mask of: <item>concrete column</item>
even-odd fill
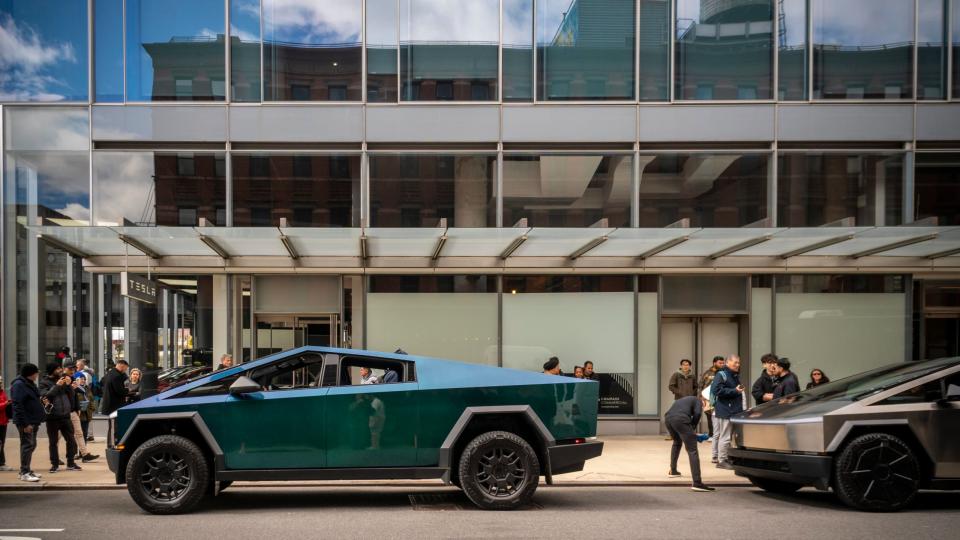
[[[457,156],[455,160],[455,196],[455,222],[448,225],[458,227],[487,227],[487,220],[488,208],[490,201],[487,185],[484,180],[488,177],[488,156]]]
[[[212,346],[214,367],[219,364],[219,360],[222,355],[230,353],[229,327],[231,318],[229,297],[228,276],[224,275],[213,275],[212,280]]]

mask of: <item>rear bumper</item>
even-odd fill
[[[824,491],[829,489],[832,470],[832,456],[791,454],[734,448],[730,448],[728,455],[737,475],[747,477],[755,477],[813,486]]]
[[[578,444],[565,444],[552,446],[547,448],[550,467],[550,474],[559,474],[582,471],[585,460],[601,456],[603,447],[603,442],[599,441],[590,441]]]

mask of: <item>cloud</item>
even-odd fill
[[[427,42],[435,41],[488,42],[497,42],[499,35],[499,0],[472,0],[468,2],[461,2],[457,0],[403,0],[400,5],[401,31],[400,41]]]
[[[360,0],[263,0],[264,37],[268,40],[298,43],[356,43],[360,41],[362,10]]]
[[[235,25],[231,24],[231,28],[230,32],[232,37],[236,37],[240,39],[241,42],[259,42],[259,35],[241,29]]]
[[[36,30],[25,24],[21,28],[11,16],[0,13],[0,99],[12,101],[54,101],[63,100],[64,96],[50,90],[59,86],[66,87],[63,82],[44,72],[63,62],[77,63],[77,57],[71,42],[49,43],[49,39],[44,41]]]
[[[858,0],[851,2],[820,2],[815,5],[814,20],[814,38],[818,44],[824,44],[852,46],[869,46],[908,42],[913,41],[914,31],[914,5],[912,1],[896,0]]]
[[[68,203],[65,207],[57,209],[54,211],[73,219],[82,222],[89,223],[90,215],[90,211],[89,207],[78,203]]]
[[[94,152],[94,171],[97,208],[96,225],[110,225],[122,223],[124,218],[136,222],[153,222],[155,218],[154,208],[151,204],[154,191],[154,152]]]

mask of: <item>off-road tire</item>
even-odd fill
[[[540,474],[540,466],[536,451],[521,437],[508,431],[490,431],[482,434],[473,439],[464,449],[459,459],[458,470],[461,487],[469,499],[481,509],[490,510],[511,510],[529,504],[537,488]]]
[[[847,443],[836,459],[834,475],[834,491],[845,504],[859,510],[881,512],[898,511],[908,506],[913,500],[919,488],[920,472],[920,463],[910,446],[900,438],[886,433],[872,433],[857,437]]]
[[[160,515],[185,513],[194,509],[201,501],[207,493],[209,482],[209,465],[201,449],[189,439],[175,435],[162,435],[147,440],[134,451],[127,464],[126,475],[128,491],[135,502],[147,512]]]
[[[789,495],[794,493],[800,489],[803,485],[795,483],[771,479],[755,477],[747,477],[753,485],[767,492],[784,495]]]

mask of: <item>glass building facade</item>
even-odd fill
[[[600,376],[602,432],[654,432],[666,405],[666,381],[683,357],[704,368],[715,354],[740,353],[753,377],[765,352],[789,355],[803,377],[816,366],[835,378],[884,363],[932,357],[958,351],[960,310],[953,294],[960,261],[960,1],[956,0],[159,0],[0,1],[0,104],[2,159],[2,369],[7,381],[24,362],[45,363],[65,344],[100,369],[120,357],[147,368],[209,362],[227,352],[243,361],[302,344],[396,350],[531,371],[557,355],[565,372],[591,360]],[[123,295],[124,271],[156,282],[159,294],[147,304]]]

